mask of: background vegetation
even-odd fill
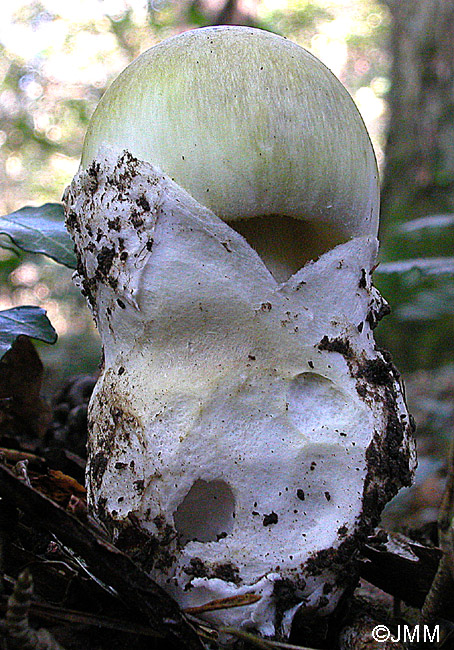
[[[25,205],[38,205],[47,201],[58,201],[77,168],[85,130],[91,115],[106,86],[137,54],[167,36],[190,28],[219,23],[249,24],[280,33],[310,49],[326,63],[348,87],[362,111],[374,141],[379,161],[383,161],[383,128],[389,59],[386,48],[389,20],[388,12],[381,4],[367,0],[345,2],[292,0],[247,0],[224,2],[217,0],[131,0],[82,1],[75,3],[59,3],[54,0],[11,0],[0,7],[0,78],[0,214],[6,214]],[[96,336],[83,300],[71,287],[70,272],[47,261],[2,250],[0,254],[0,309],[23,304],[36,304],[45,308],[60,337],[58,348],[44,350],[49,393],[69,373],[94,370],[100,357]]]

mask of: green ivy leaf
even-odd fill
[[[65,227],[64,220],[64,210],[63,205],[55,203],[47,203],[38,207],[27,206],[0,218],[0,233],[8,236],[18,248],[28,252],[43,254],[70,268],[76,268],[76,258],[72,240]]]
[[[0,311],[0,360],[12,346],[14,342],[19,335],[24,335],[52,344],[57,340],[57,334],[49,320],[44,309],[34,306],[20,306],[14,308]]]

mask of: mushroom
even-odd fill
[[[352,237],[377,234],[379,205],[378,173],[373,150],[361,118],[349,94],[331,72],[310,53],[293,43],[271,33],[245,28],[220,27],[190,31],[166,40],[138,57],[115,81],[101,100],[90,123],[83,150],[82,167],[86,169],[106,145],[119,154],[125,149],[139,159],[157,166],[202,204],[245,236],[280,280],[299,270],[306,261]]]
[[[274,34],[242,27],[218,27],[193,30],[168,39],[144,53],[119,76],[100,101],[87,132],[80,170],[66,192],[67,224],[74,238],[79,259],[77,280],[92,307],[103,343],[105,364],[90,404],[88,486],[91,509],[109,528],[117,544],[131,553],[185,607],[201,606],[211,600],[248,595],[244,605],[204,613],[214,623],[252,627],[265,635],[288,634],[296,612],[326,615],[333,611],[341,595],[355,583],[354,560],[362,541],[376,524],[385,503],[411,479],[415,461],[410,422],[397,373],[387,355],[376,348],[371,331],[388,307],[370,281],[376,259],[379,197],[377,167],[368,134],[350,96],[333,74],[304,49]]]

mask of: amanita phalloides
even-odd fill
[[[243,27],[216,27],[190,31],[167,40],[145,52],[118,77],[98,104],[85,140],[81,168],[66,193],[67,221],[79,255],[78,279],[94,313],[103,344],[105,365],[91,401],[88,479],[89,498],[94,514],[108,526],[117,543],[128,549],[184,607],[239,594],[255,594],[248,605],[206,613],[212,621],[254,628],[264,635],[287,634],[296,611],[329,614],[355,575],[352,567],[358,547],[376,522],[385,503],[410,480],[414,462],[410,422],[396,371],[374,342],[372,330],[387,306],[370,281],[376,258],[379,196],[377,167],[369,137],[351,97],[332,73],[304,49],[276,35]]]

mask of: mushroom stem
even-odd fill
[[[348,93],[324,66],[303,49],[275,35],[245,28],[224,27],[197,30],[173,37],[145,53],[123,72],[102,98],[88,129],[81,168],[66,193],[67,219],[79,255],[78,280],[93,310],[103,343],[105,364],[90,403],[88,481],[90,507],[109,529],[119,546],[134,553],[152,575],[185,609],[246,596],[244,606],[204,611],[203,616],[218,625],[253,628],[265,636],[289,635],[294,616],[310,612],[312,619],[330,614],[356,579],[354,563],[360,543],[375,525],[386,502],[411,479],[414,463],[410,420],[395,368],[376,347],[371,332],[387,306],[370,281],[377,254],[378,194],[376,161],[365,127]]]

